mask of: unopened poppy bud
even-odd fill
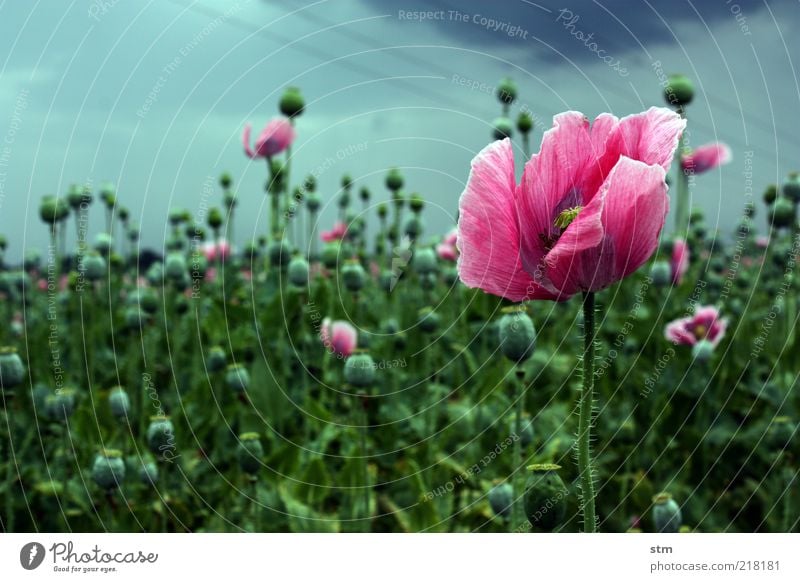
[[[520,133],[524,135],[528,133],[532,130],[534,124],[532,116],[526,111],[523,111],[519,113],[517,120],[517,129]]]
[[[282,114],[290,118],[300,116],[304,111],[305,101],[298,87],[288,87],[280,98],[279,107]]]
[[[667,103],[676,107],[683,107],[687,105],[692,101],[694,94],[694,89],[693,84],[689,78],[680,74],[671,74],[668,79],[664,92],[664,96]]]
[[[773,204],[776,201],[778,192],[775,184],[768,185],[763,194],[763,199],[766,205],[769,206]]]
[[[416,194],[412,194],[409,200],[409,207],[411,211],[418,214],[423,210],[425,204],[424,200],[420,195],[415,193]]]
[[[433,333],[438,329],[440,321],[440,317],[430,306],[420,309],[418,322],[421,330],[426,333]]]
[[[662,492],[653,497],[653,501],[652,514],[654,526],[657,532],[664,533],[678,533],[682,524],[682,514],[679,506],[670,493]]]
[[[651,268],[650,275],[654,285],[657,287],[665,287],[671,284],[672,280],[672,270],[669,262],[661,260],[653,263]]]
[[[371,194],[368,188],[364,187],[362,187],[359,192],[360,199],[364,202],[368,202],[371,197]]]
[[[111,389],[109,396],[109,405],[112,415],[118,418],[126,418],[130,412],[130,399],[128,394],[123,387],[118,386]]]
[[[560,466],[553,464],[536,464],[528,467],[529,473],[523,498],[526,516],[533,530],[543,532],[552,532],[562,525],[566,514],[567,496],[568,492],[564,483],[558,473]]]
[[[250,380],[250,376],[248,370],[241,364],[236,363],[228,366],[226,371],[225,380],[227,387],[234,392],[242,392],[247,390]]]
[[[0,387],[4,390],[12,390],[21,384],[25,377],[25,369],[22,361],[15,348],[6,346],[0,348]]]
[[[306,192],[312,193],[316,191],[317,182],[316,178],[313,174],[309,174],[304,180],[303,187]]]
[[[164,271],[165,277],[174,282],[180,282],[185,277],[187,270],[187,265],[186,260],[183,254],[175,252],[168,254],[165,262]]]
[[[107,269],[105,260],[99,253],[93,253],[83,256],[80,267],[88,281],[97,281],[103,278],[106,274]]]
[[[375,374],[375,364],[371,356],[362,350],[356,350],[352,355],[348,357],[344,367],[344,376],[347,383],[357,388],[367,388],[373,385]]]
[[[782,195],[796,204],[800,202],[800,175],[796,172],[791,172],[788,176],[782,186]]]
[[[422,221],[419,217],[415,216],[411,216],[405,223],[404,228],[404,232],[410,239],[414,240],[418,238],[421,233],[423,229]]]
[[[429,247],[424,247],[416,251],[413,256],[413,267],[420,275],[425,275],[436,272],[438,267],[437,258],[433,249]]]
[[[345,189],[340,195],[338,202],[339,208],[345,209],[349,207],[350,203],[350,194]]]
[[[112,449],[105,449],[95,457],[91,472],[92,478],[98,486],[105,490],[112,490],[120,486],[124,480],[126,471],[125,464],[120,451]]]
[[[242,470],[246,473],[252,475],[257,474],[263,465],[261,459],[264,453],[263,447],[258,433],[252,432],[244,433],[239,436],[239,443],[237,451],[237,459]]]
[[[146,436],[149,449],[155,454],[163,457],[167,451],[171,451],[175,449],[175,442],[174,427],[169,417],[162,415],[152,416],[146,432]]]
[[[527,360],[534,351],[536,342],[536,333],[533,322],[527,313],[524,307],[515,306],[504,309],[504,314],[499,323],[499,331],[500,349],[504,356],[510,360],[517,363]]]
[[[496,91],[496,96],[501,103],[505,105],[510,105],[517,97],[517,87],[511,78],[505,77],[498,85]]]
[[[288,278],[291,284],[298,287],[305,287],[308,285],[309,273],[309,265],[306,259],[300,256],[293,258],[289,264],[287,274],[288,274]]]
[[[227,172],[223,172],[220,176],[219,181],[222,188],[226,190],[230,188],[233,182],[231,174]]]
[[[387,173],[385,182],[386,186],[390,191],[394,192],[398,192],[404,185],[404,181],[402,176],[398,169],[394,168]]]
[[[344,266],[341,272],[342,280],[346,289],[352,293],[355,293],[359,291],[363,288],[366,281],[366,274],[364,269],[358,260],[350,260]]]
[[[321,205],[321,199],[317,194],[313,193],[306,198],[306,205],[309,211],[313,213],[318,211]]]
[[[499,117],[494,120],[492,133],[494,140],[501,140],[507,138],[511,138],[513,135],[513,125],[510,119],[506,117]]]
[[[513,489],[510,483],[505,482],[494,486],[489,491],[487,496],[491,508],[495,515],[501,517],[505,517],[509,514],[513,501]]]
[[[208,212],[207,219],[207,223],[209,227],[213,230],[218,230],[222,226],[224,219],[223,214],[219,208],[213,207]]]
[[[272,240],[269,245],[267,251],[269,257],[270,263],[274,267],[282,267],[288,264],[291,259],[291,250],[288,242],[283,239],[278,240]]]
[[[713,355],[714,349],[714,345],[709,341],[704,339],[697,342],[692,348],[692,354],[696,361],[703,363],[709,361]]]
[[[106,257],[113,249],[114,242],[113,238],[110,234],[104,233],[98,233],[94,239],[93,246],[94,250]]]

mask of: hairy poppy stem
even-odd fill
[[[592,410],[594,394],[595,323],[594,316],[595,305],[594,292],[585,292],[583,304],[584,326],[583,383],[579,404],[578,453],[578,463],[580,482],[580,505],[583,516],[585,533],[596,533],[595,503],[595,495],[591,454],[591,444]]]
[[[677,181],[676,185],[677,191],[677,204],[675,217],[676,223],[675,232],[679,236],[685,239],[689,229],[689,200],[688,177],[682,165],[682,158],[684,146],[684,138],[682,134],[679,138],[676,156],[677,162]],[[679,113],[685,120],[685,112],[682,108]]]

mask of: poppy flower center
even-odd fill
[[[708,332],[708,328],[704,325],[700,324],[694,328],[694,333],[695,337],[699,340],[705,339]]]
[[[573,206],[575,207],[568,208],[562,211],[556,218],[554,222],[554,226],[558,228],[565,229],[573,222],[583,208],[582,206]]]

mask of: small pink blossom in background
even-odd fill
[[[380,265],[376,262],[372,260],[369,264],[369,266],[370,272],[373,279],[377,279],[380,275],[381,271]]]
[[[440,244],[437,245],[436,250],[439,257],[443,260],[454,262],[456,262],[458,257],[457,242],[457,229],[453,229],[447,234],[443,238]]]
[[[260,158],[268,158],[282,152],[291,146],[295,138],[295,131],[291,123],[286,118],[276,118],[269,121],[256,140],[254,150],[250,148],[251,130],[251,125],[246,123],[242,137],[245,153],[250,159]]]
[[[39,279],[37,282],[37,286],[40,291],[46,291],[47,289],[47,281],[44,279]]]
[[[341,240],[345,237],[347,231],[347,227],[342,221],[337,221],[331,230],[321,232],[320,237],[323,242],[332,242],[336,241]]]
[[[677,345],[693,346],[702,340],[706,340],[716,347],[724,336],[727,326],[727,321],[721,318],[718,309],[712,306],[700,306],[692,316],[676,320],[668,324],[665,329],[665,338]]]
[[[713,169],[730,162],[732,158],[731,149],[721,141],[701,146],[687,154],[682,155],[681,160],[681,167],[686,173],[700,174]]]
[[[746,256],[742,257],[742,266],[746,268],[751,268],[755,263],[754,259],[751,257]]]
[[[69,277],[65,274],[60,277],[59,285],[59,289],[60,291],[64,291],[68,289],[69,281]]]
[[[757,237],[756,236],[755,243],[758,248],[765,249],[768,247],[769,243],[769,237],[762,235],[761,235]]]
[[[243,280],[248,282],[252,281],[253,276],[252,275],[252,271],[249,269],[243,269],[239,272]]]
[[[645,112],[619,119],[610,114],[602,114],[591,124],[582,113],[571,111],[555,116],[554,127],[544,133],[540,150],[527,161],[520,184],[516,183],[513,150],[509,139],[493,142],[474,157],[468,184],[460,199],[457,248],[459,277],[466,285],[515,301],[534,299],[565,300],[580,292],[599,291],[636,271],[654,252],[670,206],[665,179],[687,121],[670,109],[654,107]]]
[[[231,250],[230,244],[225,240],[221,240],[217,242],[208,242],[203,245],[203,252],[208,262],[216,262],[219,258],[219,261],[224,262],[229,257]]]
[[[673,250],[671,260],[671,265],[673,284],[680,285],[689,267],[690,257],[690,250],[686,241],[682,239],[676,239],[673,244]]]
[[[208,267],[205,272],[204,281],[212,283],[216,280],[217,276],[217,272],[216,268],[212,267]]]
[[[331,351],[340,357],[349,357],[357,347],[357,331],[352,325],[345,321],[338,320],[334,321],[326,317],[322,322],[320,332],[320,337],[324,346],[327,350]]]

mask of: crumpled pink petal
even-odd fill
[[[690,153],[686,154],[681,157],[681,164],[682,168],[686,173],[701,174],[708,171],[730,162],[732,158],[732,154],[730,148],[725,144],[721,142],[715,142],[698,147]]]

